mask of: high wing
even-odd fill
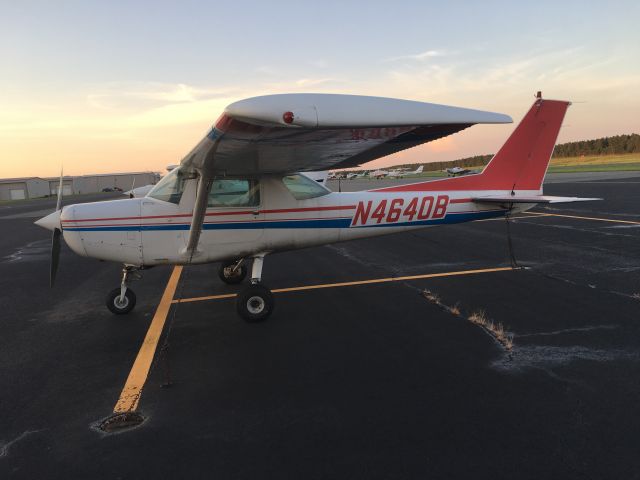
[[[435,104],[375,97],[327,94],[283,94],[249,98],[229,105],[211,130],[181,162],[182,169],[198,172],[199,178],[189,237],[184,253],[190,259],[197,254],[197,247],[212,179],[217,176],[258,176],[263,174],[314,171],[358,166],[363,163],[455,133],[477,123],[509,123],[513,120],[507,115]]]
[[[206,176],[229,175],[258,175],[270,173],[286,173],[354,167],[378,158],[446,136],[479,123],[510,123],[513,119],[502,114],[436,104],[377,97],[328,94],[282,94],[249,98],[229,105],[205,138],[182,160],[183,168],[197,170]]]

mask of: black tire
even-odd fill
[[[247,270],[246,265],[242,264],[236,269],[235,273],[231,276],[227,276],[225,270],[235,265],[236,262],[230,262],[228,263],[222,263],[219,268],[218,273],[219,277],[224,283],[229,284],[238,284],[242,282],[245,278],[247,274]]]
[[[131,289],[127,288],[124,300],[123,305],[119,305],[118,301],[121,293],[120,287],[112,290],[108,295],[106,299],[106,305],[109,310],[114,314],[119,315],[127,314],[135,307],[136,301],[136,295]]]
[[[266,320],[273,312],[275,306],[273,296],[269,289],[259,284],[247,286],[237,297],[236,304],[237,312],[242,318],[248,322],[258,322]]]

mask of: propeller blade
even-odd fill
[[[53,287],[55,280],[58,266],[59,262],[60,248],[61,244],[60,241],[61,231],[59,228],[55,228],[53,231],[51,247],[51,253],[50,276],[50,287]]]
[[[60,210],[63,192],[63,170],[61,169],[60,179],[59,184],[57,195],[57,198],[56,211]]]

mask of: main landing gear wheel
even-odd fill
[[[119,287],[112,290],[108,295],[106,299],[106,306],[111,312],[118,315],[127,314],[135,307],[136,301],[136,295],[132,290],[127,288],[124,296],[121,301],[121,288]]]
[[[242,282],[245,278],[247,274],[247,267],[243,264],[237,266],[237,262],[230,262],[228,263],[222,263],[219,268],[218,274],[220,279],[225,283],[230,284],[238,284]]]
[[[248,322],[259,322],[267,319],[273,311],[275,306],[272,293],[269,289],[259,284],[254,284],[241,291],[237,298],[236,305],[238,314]]]

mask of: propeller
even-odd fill
[[[59,263],[60,247],[60,237],[62,232],[61,222],[58,222],[58,225],[53,230],[52,236],[51,251],[50,276],[50,287],[52,288],[54,284]],[[61,169],[60,179],[58,188],[56,208],[55,212],[58,213],[58,219],[60,218],[62,197],[63,197],[63,169]]]
[[[60,248],[61,243],[60,239],[62,232],[61,218],[62,206],[61,206],[63,194],[63,172],[61,168],[60,180],[57,195],[56,210],[50,214],[36,221],[35,224],[52,231],[51,253],[50,274],[50,286],[53,287],[59,262]]]
[[[60,248],[60,238],[62,231],[58,228],[54,228],[52,236],[51,252],[50,275],[50,287],[52,288],[55,282],[56,275],[59,262]]]

